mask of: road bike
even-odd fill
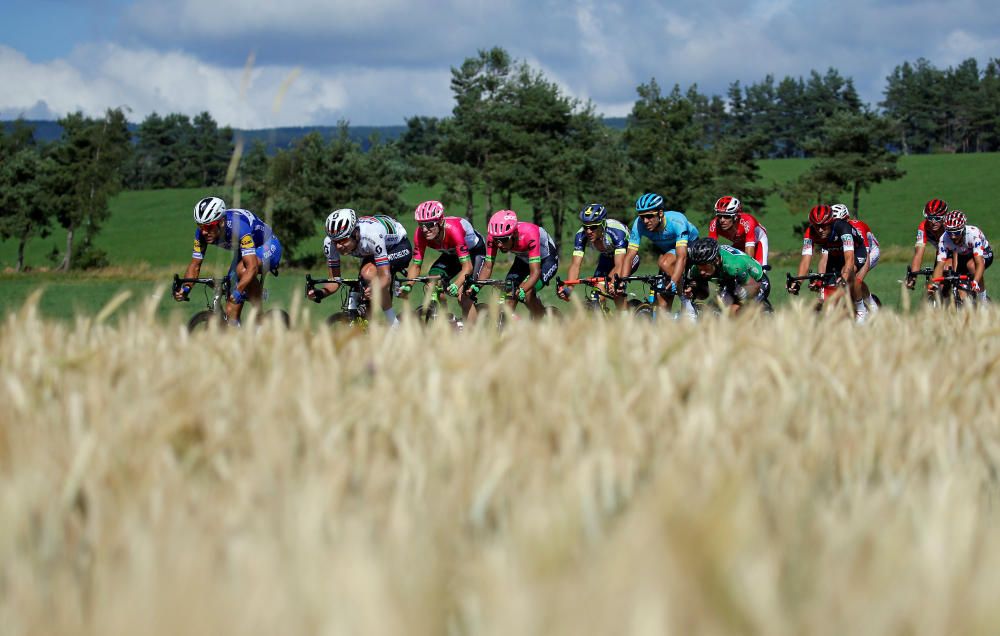
[[[229,319],[225,311],[226,306],[232,287],[232,282],[229,276],[218,278],[205,277],[193,278],[183,278],[176,274],[173,278],[172,291],[176,295],[184,285],[192,288],[197,285],[204,285],[206,309],[195,313],[190,319],[187,326],[189,332],[193,332],[206,329],[212,324],[229,325]],[[287,328],[290,324],[290,315],[282,309],[271,309],[262,312],[255,318],[259,325],[275,319]],[[186,302],[190,302],[190,290],[182,299]]]

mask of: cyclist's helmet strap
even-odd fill
[[[645,193],[636,201],[636,212],[642,212],[661,210],[663,207],[663,197],[655,193]]]

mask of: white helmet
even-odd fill
[[[838,203],[831,206],[832,215],[834,219],[850,219],[850,213],[848,208],[846,205]]]
[[[326,219],[325,227],[328,235],[334,241],[340,240],[350,235],[357,225],[357,213],[352,209],[346,208],[333,211]]]
[[[226,204],[222,198],[211,196],[200,199],[194,207],[194,220],[200,225],[211,223],[221,218],[224,214],[227,208]]]

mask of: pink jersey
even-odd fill
[[[532,223],[522,221],[517,224],[516,235],[516,240],[510,250],[514,253],[517,258],[531,262],[538,262],[547,257],[552,248],[550,239],[546,231],[539,226]],[[487,240],[487,259],[491,261],[495,260],[498,249],[494,241],[494,236],[490,234]]]
[[[922,246],[929,243],[936,248],[944,232],[943,222],[938,224],[938,231],[936,235],[932,234],[925,218],[919,225],[917,231],[916,246]]]
[[[427,240],[418,225],[415,231],[413,243],[414,247],[413,262],[419,265],[423,260],[425,249],[429,247],[443,253],[457,255],[458,259],[463,262],[469,259],[471,249],[476,247],[480,239],[471,224],[466,219],[457,217],[445,217],[443,229],[434,240]]]

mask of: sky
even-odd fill
[[[140,121],[152,112],[195,115],[206,110],[221,124],[242,128],[332,125],[343,119],[355,125],[401,125],[412,115],[443,117],[451,113],[450,70],[479,50],[499,46],[542,72],[568,95],[593,102],[598,112],[610,117],[627,115],[636,97],[636,87],[654,77],[662,87],[697,85],[704,94],[723,94],[731,82],[753,83],[768,74],[800,76],[833,67],[852,79],[863,99],[877,105],[887,77],[897,65],[923,56],[942,69],[972,57],[983,63],[1000,55],[1000,11],[988,0],[940,0],[932,3],[891,0],[668,0],[427,0],[0,0],[0,118],[55,119],[73,110],[99,116],[106,108],[123,107],[131,121]]]

